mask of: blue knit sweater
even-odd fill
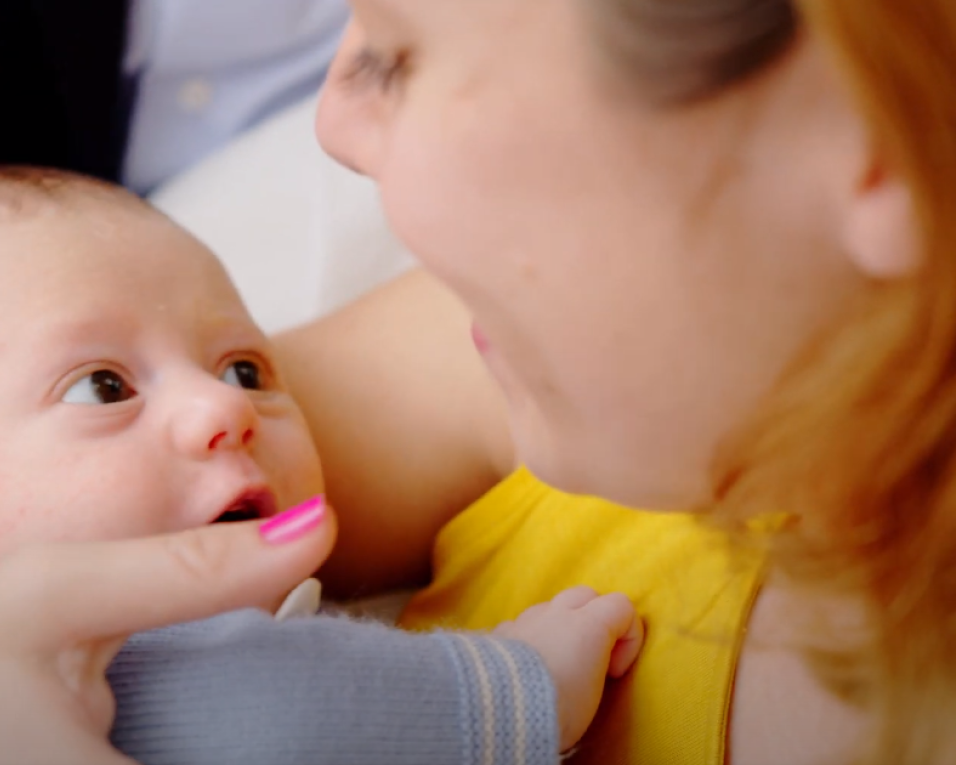
[[[534,650],[523,644],[470,633],[409,634],[374,623],[323,615],[279,623],[261,611],[249,610],[133,636],[107,673],[117,701],[117,716],[111,740],[124,753],[146,765],[553,765],[559,760],[555,693],[548,671]]]

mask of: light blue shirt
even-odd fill
[[[170,176],[191,165],[237,135],[285,107],[319,90],[349,16],[347,0],[133,0],[124,72],[137,80],[137,94],[131,117],[129,141],[123,169],[124,184],[143,194]]]

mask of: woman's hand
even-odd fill
[[[249,606],[267,606],[316,570],[331,549],[335,534],[335,522],[318,500],[264,522],[216,525],[162,537],[114,542],[51,544],[24,549],[0,558],[0,736],[4,761],[21,765],[114,765],[131,762],[110,747],[107,739],[114,715],[113,698],[105,678],[105,671],[128,634]]]

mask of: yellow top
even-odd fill
[[[594,725],[579,746],[573,762],[606,765],[720,765],[724,760],[730,698],[739,646],[760,579],[761,562],[758,556],[730,549],[729,541],[688,514],[635,512],[598,499],[573,497],[547,487],[522,468],[455,519],[441,532],[435,549],[435,582],[412,600],[400,623],[413,630],[433,627],[487,629],[570,586],[586,584],[601,592],[622,591],[630,597],[647,624],[647,640],[635,669],[624,679],[611,683]]]

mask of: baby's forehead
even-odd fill
[[[18,264],[10,264],[11,259],[0,254],[0,282],[17,283],[8,300],[0,301],[0,354],[14,353],[45,357],[95,345],[108,354],[119,348],[144,348],[139,343],[155,339],[166,347],[197,351],[237,338],[259,337],[259,332],[227,277],[218,269],[202,267],[210,262],[197,253],[197,257],[172,258],[166,263],[152,253],[142,258],[133,250],[124,257],[91,252],[81,247],[71,256],[50,256],[24,259]]]
[[[119,256],[123,244],[138,235],[147,236],[150,228],[174,225],[146,203],[126,190],[98,180],[54,170],[12,167],[0,169],[0,268],[22,267],[24,260],[34,261],[36,265],[68,267],[70,259],[82,258],[92,269],[101,257]]]
[[[241,315],[245,310],[225,271],[212,252],[161,213],[126,190],[99,181],[52,171],[40,171],[36,178],[28,168],[24,179],[7,169],[0,169],[0,284],[17,286],[0,309],[0,321],[28,321],[26,314],[68,313],[74,306],[79,313],[98,307],[149,311],[152,307],[205,306],[214,312]]]
[[[162,213],[126,189],[94,179],[56,171],[0,167],[0,259],[11,263],[25,259],[66,262],[77,258],[94,270],[102,262],[114,261],[117,267],[134,258],[141,271],[147,269],[153,244],[160,244],[165,248],[162,259],[175,268],[175,256],[182,251],[189,251],[192,261],[215,261],[215,257],[201,244]]]
[[[0,166],[0,223],[11,223],[27,221],[34,217],[58,212],[87,210],[101,206],[105,209],[125,208],[129,211],[138,210],[144,212],[152,210],[148,203],[122,187],[94,178],[52,168],[41,168],[25,166]]]
[[[88,209],[80,212],[61,210],[16,224],[0,224],[0,284],[7,285],[5,306],[0,306],[0,320],[25,320],[25,313],[63,312],[70,307],[104,309],[117,306],[140,307],[199,304],[232,306],[241,302],[221,265],[204,246],[164,218]]]
[[[0,220],[0,281],[22,293],[62,290],[73,293],[85,290],[100,293],[113,289],[122,290],[159,289],[163,286],[177,287],[175,275],[182,270],[184,280],[188,272],[203,264],[205,254],[201,246],[191,247],[190,239],[161,217],[114,207],[98,201],[93,203],[83,202],[74,206],[45,206],[15,220]],[[191,251],[188,258],[183,253],[184,248]]]

